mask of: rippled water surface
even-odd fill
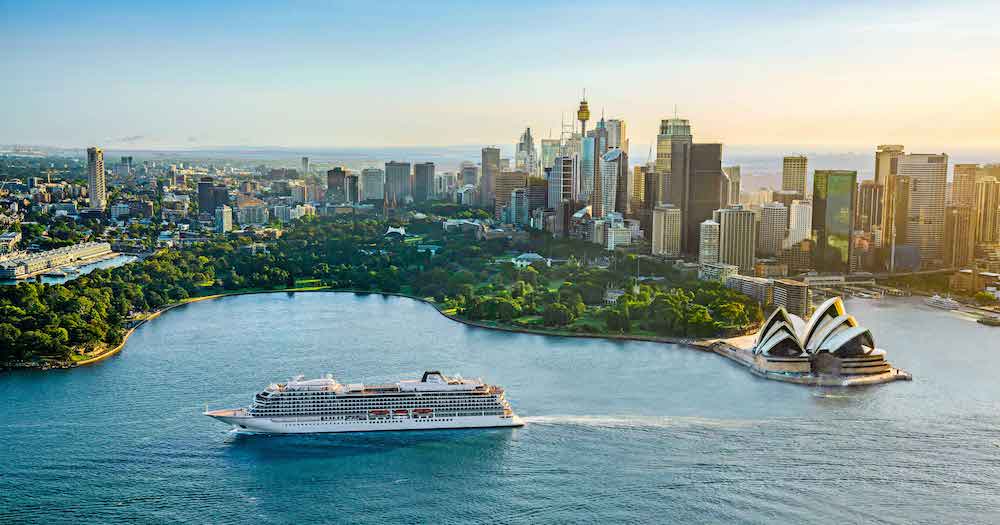
[[[138,330],[121,354],[96,366],[63,371],[0,374],[0,523],[17,522],[351,522],[632,522],[879,523],[997,522],[1000,510],[1000,329],[979,325],[959,314],[932,309],[915,300],[850,301],[847,308],[872,329],[894,364],[912,372],[916,380],[858,389],[815,389],[764,380],[715,355],[664,344],[541,337],[476,329],[446,320],[426,305],[402,298],[315,293],[231,297],[177,308]],[[242,406],[265,384],[301,373],[314,377],[329,371],[344,382],[390,380],[437,368],[501,384],[528,425],[520,429],[438,431],[300,436],[244,436],[231,434],[224,425],[199,414],[203,409]]]

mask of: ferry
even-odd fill
[[[960,303],[948,297],[942,297],[939,295],[935,295],[925,300],[925,303],[933,307],[949,310],[955,310],[961,307]]]
[[[321,433],[468,428],[519,427],[525,423],[513,412],[502,387],[475,380],[446,376],[438,371],[426,371],[421,378],[382,384],[341,384],[330,375],[317,379],[304,380],[302,375],[286,382],[272,384],[256,394],[250,407],[207,411],[205,415],[231,425],[239,432],[273,434],[296,433]]]
[[[67,275],[72,276],[80,275],[81,272],[80,269],[74,266],[66,266],[61,269],[67,274]]]
[[[977,319],[977,322],[989,326],[993,326],[995,327],[1000,326],[1000,316],[985,316]]]

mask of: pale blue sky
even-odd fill
[[[672,114],[675,103],[692,122],[697,138],[743,145],[788,144],[855,147],[887,142],[939,151],[957,148],[1000,148],[1000,33],[993,24],[1000,16],[999,2],[905,2],[857,3],[692,1],[680,2],[510,2],[481,5],[470,2],[300,2],[266,6],[256,2],[25,2],[0,0],[0,47],[2,119],[0,142],[68,146],[201,147],[225,145],[328,147],[512,143],[528,124],[539,138],[558,133],[561,113],[570,118],[584,86],[594,114],[627,119],[633,148],[645,152],[660,119]]]

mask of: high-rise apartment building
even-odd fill
[[[808,285],[804,282],[787,279],[775,279],[774,284],[773,296],[775,306],[784,307],[787,312],[803,319],[808,319],[811,309],[811,291]]]
[[[739,205],[730,207],[714,210],[714,220],[719,223],[719,263],[730,264],[738,267],[740,275],[754,275],[754,256],[756,245],[756,217],[754,212]]]
[[[500,149],[496,147],[483,147],[481,151],[482,157],[481,168],[480,191],[480,201],[483,206],[490,207],[494,206],[495,194],[495,187],[496,179],[500,172]]]
[[[699,264],[714,264],[719,262],[720,224],[714,220],[710,219],[700,223],[699,249],[698,258]]]
[[[215,229],[216,233],[224,233],[232,231],[233,227],[233,217],[232,208],[226,205],[223,205],[215,209]]]
[[[413,168],[414,170],[414,177],[413,196],[415,202],[424,202],[434,197],[434,188],[435,166],[433,162],[416,163]]]
[[[654,207],[652,217],[652,254],[661,256],[674,257],[680,256],[681,250],[680,242],[682,217],[680,209],[671,205],[662,205]]]
[[[310,169],[310,158],[304,155],[301,159],[301,168],[303,176],[308,176]]]
[[[761,207],[760,232],[758,246],[758,250],[761,254],[769,256],[777,255],[783,247],[788,232],[789,216],[788,218],[789,209],[782,204],[776,202],[772,202]]]
[[[353,204],[359,203],[361,199],[360,184],[359,176],[355,174],[347,174],[345,181],[345,185],[347,201]]]
[[[857,172],[845,170],[816,170],[814,174],[812,209],[812,222],[813,238],[816,242],[815,261],[816,268],[819,272],[830,273],[848,273],[850,269],[855,199]]]
[[[670,188],[673,163],[674,143],[691,145],[693,139],[689,120],[675,118],[662,120],[657,138],[655,170],[658,177],[657,192],[659,199],[658,204],[671,203],[680,207],[678,202],[672,202],[669,197],[674,193]]]
[[[366,168],[361,171],[361,184],[363,200],[381,200],[385,197],[384,190],[384,170],[377,168]]]
[[[737,165],[722,168],[729,180],[729,184],[728,197],[726,205],[731,205],[740,204],[741,182],[741,166]]]
[[[385,199],[397,205],[401,205],[413,197],[412,192],[412,185],[411,166],[409,162],[402,162],[390,161],[385,164]]]
[[[1000,179],[984,178],[976,183],[975,190],[974,206],[975,240],[976,244],[991,244],[1000,242]]]
[[[626,121],[619,119],[608,119],[605,124],[605,128],[607,131],[607,149],[619,148],[629,155],[629,142],[627,132]]]
[[[953,169],[952,195],[951,204],[959,206],[974,206],[976,184],[980,167],[976,164],[954,164]]]
[[[632,189],[631,201],[633,209],[643,208],[647,207],[646,200],[646,177],[649,172],[647,166],[634,166],[633,168],[631,185]]]
[[[808,163],[807,157],[803,156],[785,156],[783,159],[782,176],[782,190],[787,191],[793,191],[799,194],[801,198],[806,196],[806,186]]]
[[[943,261],[944,226],[945,210],[945,191],[947,179],[948,156],[944,154],[905,154],[898,160],[898,175],[909,178],[911,186],[906,231],[908,242],[919,250],[921,267],[933,267]]]
[[[107,206],[106,175],[104,165],[104,158],[103,149],[96,147],[87,148],[88,196],[91,210],[99,210],[103,211]]]

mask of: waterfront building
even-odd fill
[[[87,165],[88,187],[88,194],[91,210],[98,210],[102,211],[106,208],[107,204],[106,174],[104,164],[104,158],[103,149],[96,147],[87,148]]]
[[[215,209],[215,229],[216,233],[226,233],[232,231],[233,227],[233,217],[232,208],[226,205],[223,205]]]
[[[807,157],[803,156],[786,156],[783,158],[782,179],[782,190],[795,192],[799,194],[800,198],[804,198],[806,194],[806,186],[808,163]]]
[[[361,171],[361,183],[363,200],[382,200],[384,197],[384,170],[377,168],[366,168]]]
[[[877,184],[872,180],[865,180],[860,183],[857,196],[858,203],[856,208],[855,229],[868,233],[880,227],[882,218],[883,186]]]
[[[714,220],[710,219],[700,223],[699,250],[699,264],[719,263],[719,254],[720,224]]]
[[[414,173],[413,197],[415,202],[424,202],[434,197],[434,188],[435,166],[433,162],[416,163],[413,168]]]
[[[772,202],[761,207],[760,219],[760,232],[758,246],[758,251],[762,254],[771,256],[777,255],[783,247],[788,231],[789,220],[788,215],[789,209],[780,203]]]
[[[950,206],[946,208],[944,247],[944,263],[946,267],[959,269],[967,267],[973,260],[975,241],[975,224],[973,210],[970,206]]]
[[[658,177],[657,182],[657,188],[658,204],[664,204],[671,203],[683,209],[682,203],[671,200],[672,190],[670,186],[672,177],[674,144],[691,146],[693,139],[689,120],[676,118],[661,120],[659,132],[657,136],[655,170]]]
[[[718,281],[724,283],[731,277],[739,274],[739,267],[734,265],[722,263],[706,263],[700,265],[698,279],[705,281]]]
[[[652,254],[667,257],[679,257],[681,253],[680,239],[682,218],[680,209],[671,205],[661,205],[654,208],[652,215]]]
[[[736,165],[734,166],[724,167],[723,171],[729,179],[728,201],[723,204],[730,205],[740,204],[741,184],[741,166]]]
[[[788,279],[775,279],[773,282],[773,291],[774,305],[783,308],[788,312],[804,319],[807,318],[811,309],[811,291],[808,285],[804,282]]]
[[[56,268],[87,259],[92,259],[112,253],[111,245],[106,242],[87,242],[46,251],[11,257],[0,261],[0,279],[20,279],[52,268]]]
[[[719,223],[719,262],[738,266],[740,275],[754,275],[754,258],[756,243],[756,218],[754,212],[738,205],[732,207],[720,209],[714,212],[714,220]]]
[[[725,282],[726,287],[753,298],[756,302],[765,307],[773,303],[773,297],[774,285],[771,279],[750,276],[738,275],[734,275],[727,278]]]
[[[500,172],[500,148],[491,146],[482,148],[481,153],[482,158],[481,167],[481,175],[479,192],[481,205],[488,207],[493,207],[495,198],[495,185],[496,179]]]
[[[845,170],[816,170],[814,174],[814,183],[812,209],[812,238],[816,241],[815,266],[818,271],[828,273],[848,273],[850,268],[855,197],[857,172]]]
[[[402,162],[390,161],[385,164],[385,199],[398,206],[412,199],[412,187],[411,164],[408,162]]]
[[[533,136],[529,126],[521,136],[519,141],[515,146],[515,170],[528,173],[528,176],[536,176],[538,172],[538,157]]]
[[[943,248],[945,205],[945,191],[947,179],[948,156],[944,154],[905,154],[898,159],[898,171],[900,176],[909,178],[911,184],[906,233],[908,243],[919,249],[920,265],[925,268],[933,267],[943,262]]]

